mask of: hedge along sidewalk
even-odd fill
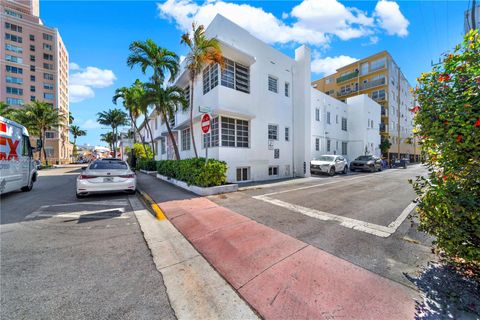
[[[258,319],[254,312],[238,295],[233,289],[208,263],[176,229],[168,220],[158,221],[148,212],[136,197],[130,196],[129,200],[151,253],[157,270],[161,273],[166,287],[171,306],[175,312],[177,319]]]

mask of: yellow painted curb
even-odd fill
[[[139,190],[139,192],[146,202],[150,205],[151,209],[155,212],[156,218],[159,220],[165,220],[167,219],[164,213],[161,209],[156,203],[148,194],[144,192]]]

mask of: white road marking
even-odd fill
[[[84,205],[128,205],[128,201],[126,200],[107,200],[103,201],[83,202],[75,202],[71,203],[57,204],[43,206],[40,208],[49,207],[56,207],[65,206]]]
[[[280,200],[271,198],[264,195],[256,196],[252,198],[259,200],[278,206],[282,207],[295,212],[324,221],[337,221],[341,226],[368,233],[377,236],[386,238],[393,234],[417,204],[412,203],[404,209],[400,216],[393,222],[386,227],[379,225],[367,222],[333,214],[285,202]]]
[[[106,201],[84,202],[78,202],[62,204],[46,205],[41,206],[36,210],[25,217],[24,220],[30,220],[34,219],[38,217],[72,218],[76,218],[78,219],[86,215],[90,218],[104,218],[108,217],[100,213],[113,211],[115,210],[120,212],[120,216],[112,216],[108,218],[115,219],[125,219],[129,217],[122,215],[126,212],[124,207],[119,207],[109,208],[97,210],[86,210],[70,212],[48,212],[48,208],[67,206],[80,205],[97,205],[106,206],[104,205],[127,206],[128,204],[128,200],[122,200],[118,201]]]

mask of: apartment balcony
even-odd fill
[[[357,77],[358,77],[359,72],[360,71],[356,70],[355,71],[348,74],[340,77],[336,79],[336,82],[337,84],[354,78]]]
[[[336,97],[340,97],[352,94],[358,92],[359,90],[354,88],[354,89],[349,88],[344,91],[337,91],[336,95],[338,96]]]
[[[386,109],[383,105],[381,108],[381,116],[384,117],[388,117],[388,109]]]
[[[380,124],[380,133],[382,134],[387,133],[387,126],[384,124]]]
[[[372,95],[372,97],[371,97],[374,101],[378,102],[382,102],[386,100],[386,94],[380,94],[378,95]]]
[[[377,79],[369,82],[360,84],[360,90],[364,90],[379,86],[385,85],[386,83],[386,79],[384,78],[380,78],[382,79]]]

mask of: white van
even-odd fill
[[[33,149],[30,144],[28,132],[24,126],[0,116],[0,194],[20,189],[23,191],[29,191],[33,189],[33,184],[36,180],[37,176],[36,168],[33,157]]]

